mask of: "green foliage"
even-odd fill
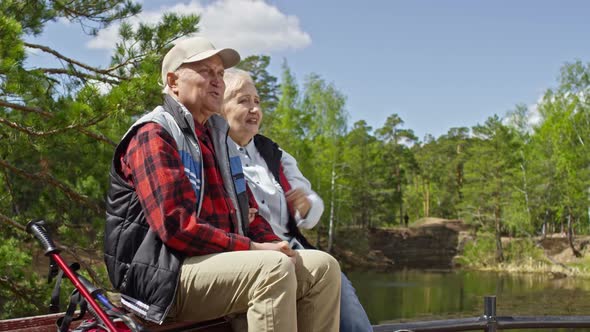
[[[531,222],[530,214],[526,208],[526,203],[523,199],[522,192],[516,190],[509,194],[511,197],[503,208],[503,229],[509,234],[513,236],[530,236],[536,233],[534,225]]]
[[[477,268],[500,269],[500,265],[497,263],[495,254],[496,250],[495,235],[491,232],[478,232],[475,239],[466,243],[462,255],[458,257],[458,263],[464,266],[472,268]],[[545,255],[543,249],[535,244],[534,239],[526,237],[521,238],[512,238],[504,247],[504,259],[503,266],[526,267],[530,267],[535,263],[542,266],[546,261]]]
[[[277,82],[277,78],[268,73],[267,69],[270,63],[270,57],[262,55],[253,55],[242,60],[237,67],[247,71],[251,76],[255,83],[261,102],[260,104],[265,116],[264,122],[266,126],[271,126],[273,112],[277,106],[278,100],[279,87]]]
[[[407,174],[415,171],[417,167],[414,155],[408,146],[418,141],[411,129],[407,129],[401,128],[405,122],[396,114],[392,114],[386,120],[384,126],[376,130],[376,136],[381,142],[381,148],[378,178],[381,179],[377,187],[380,191],[378,207],[382,208],[380,222],[389,225],[395,224],[397,219],[402,225],[405,212],[403,207],[404,197],[404,187],[408,184]]]
[[[495,264],[495,239],[493,234],[488,232],[479,232],[474,240],[467,243],[464,248],[463,253],[459,260],[462,265],[470,267],[483,267],[490,266]]]
[[[92,67],[68,56],[68,49],[60,50],[28,42],[32,36],[42,33],[48,22],[64,19],[74,23],[86,33],[94,34],[100,29],[139,13],[141,6],[129,0],[19,1],[0,1],[0,115],[0,221],[11,227],[0,228],[0,233],[5,241],[2,245],[2,269],[0,303],[3,317],[40,313],[45,313],[46,287],[31,270],[32,262],[26,248],[13,242],[30,236],[22,234],[22,225],[31,219],[44,218],[50,231],[58,241],[80,259],[100,259],[104,224],[104,199],[107,189],[107,177],[115,144],[127,129],[133,118],[161,103],[161,87],[158,83],[161,57],[169,48],[173,40],[196,31],[199,17],[167,14],[157,24],[140,24],[136,26],[123,22],[120,29],[120,38],[108,67]],[[63,66],[52,68],[38,68],[29,63],[25,49],[42,52],[54,57]]]
[[[272,121],[264,126],[264,134],[270,137],[278,143],[286,151],[293,155],[300,163],[300,168],[303,168],[304,174],[311,171],[309,164],[301,164],[305,156],[309,155],[309,149],[304,139],[308,123],[300,107],[300,98],[298,85],[286,62],[284,62],[280,88],[280,99],[276,108],[272,116]]]
[[[341,206],[340,223],[344,224],[368,227],[379,224],[383,219],[380,217],[379,194],[376,188],[384,183],[378,176],[366,176],[370,173],[377,175],[377,171],[381,166],[379,157],[381,153],[380,143],[371,133],[372,129],[362,120],[355,123],[344,139],[344,148],[342,152],[342,164],[347,166],[341,174],[339,181],[343,188],[354,188],[354,190],[345,190],[341,191]]]
[[[473,127],[474,141],[470,151],[470,158],[465,164],[465,183],[463,189],[464,199],[462,203],[463,214],[466,220],[481,224],[485,227],[494,231],[496,238],[496,258],[498,262],[503,261],[503,250],[500,239],[501,235],[504,230],[505,206],[512,202],[513,185],[517,181],[516,172],[520,157],[518,153],[521,144],[512,128],[504,125],[498,116],[494,116],[487,119],[485,124]]]
[[[530,152],[535,158],[532,166],[536,175],[533,179],[531,211],[536,225],[545,224],[547,228],[556,229],[570,220],[572,226],[588,224],[588,217],[590,177],[590,170],[587,166],[590,162],[590,151],[588,145],[588,139],[590,135],[590,101],[587,97],[590,87],[590,83],[588,79],[588,67],[578,61],[572,64],[567,64],[562,68],[561,85],[556,89],[547,91],[542,102],[539,106],[539,112],[542,118],[541,124],[535,129],[531,138]]]
[[[334,117],[327,111],[340,108],[325,106],[339,104],[317,96],[335,95],[324,81],[314,74],[308,76],[301,93],[293,75],[285,62],[280,87],[280,98],[273,116],[273,124],[265,127],[265,133],[295,156],[305,174],[326,201],[336,197],[337,225],[357,225],[365,227],[400,224],[405,213],[413,220],[425,217],[459,218],[480,225],[501,235],[526,236],[554,230],[569,219],[582,226],[587,218],[588,193],[588,144],[590,118],[583,92],[587,85],[586,65],[577,62],[563,67],[560,88],[549,90],[543,102],[538,106],[543,120],[534,128],[529,121],[531,114],[526,106],[518,105],[504,117],[492,116],[483,124],[468,128],[451,128],[447,134],[437,138],[428,136],[420,143],[410,129],[403,128],[403,121],[396,113],[389,116],[382,127],[374,130],[360,120],[348,131],[345,118]],[[335,194],[331,190],[330,180],[335,173]],[[334,165],[327,160],[338,160]],[[578,225],[577,231],[585,229]]]
[[[23,248],[21,239],[11,237],[9,238],[4,238],[0,245],[0,287],[0,319],[25,316],[45,309],[50,297],[51,286],[44,283],[37,274],[31,271],[31,265],[32,259],[30,251],[18,250],[14,248]]]
[[[464,165],[467,158],[466,151],[469,147],[469,128],[451,128],[448,133],[436,140],[432,137],[427,137],[426,141],[420,145],[415,145],[412,149],[417,166],[412,171],[412,185],[408,186],[404,199],[409,200],[406,204],[411,215],[416,219],[422,217],[436,216],[451,219],[460,218],[459,206],[463,198],[462,192],[464,181]],[[423,204],[410,203],[411,199]],[[413,211],[410,207],[414,207]]]
[[[516,265],[529,263],[531,260],[538,261],[542,261],[546,260],[544,252],[542,248],[536,245],[534,239],[525,237],[513,239],[506,245],[505,250],[506,262]]]

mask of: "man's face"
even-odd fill
[[[225,88],[225,84],[223,80],[224,70],[223,62],[218,55],[196,62],[184,64],[174,73],[168,73],[168,84],[172,92],[176,97],[191,113],[199,123],[203,123],[213,114],[220,113]]]

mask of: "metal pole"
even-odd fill
[[[487,322],[485,330],[487,332],[497,332],[498,323],[496,317],[496,296],[484,296],[484,318]]]

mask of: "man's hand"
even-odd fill
[[[274,242],[270,242],[260,243],[252,241],[250,245],[250,250],[269,250],[278,251],[283,253],[289,257],[294,264],[296,263],[296,251],[290,248],[288,241]]]
[[[289,208],[292,215],[294,216],[296,211],[298,211],[301,218],[305,218],[307,215],[311,207],[311,203],[307,197],[307,195],[301,188],[297,188],[291,190],[285,194],[287,201],[287,205]]]

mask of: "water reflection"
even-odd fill
[[[583,315],[590,315],[590,281],[584,279],[564,278],[556,279],[544,274],[504,274],[467,271],[423,271],[408,270],[391,273],[353,272],[348,274],[356,289],[360,300],[363,304],[373,324],[419,320],[428,320],[480,316],[483,312],[483,296],[488,295],[497,295],[497,315],[502,316]],[[529,331],[590,331],[590,329],[539,329]]]

